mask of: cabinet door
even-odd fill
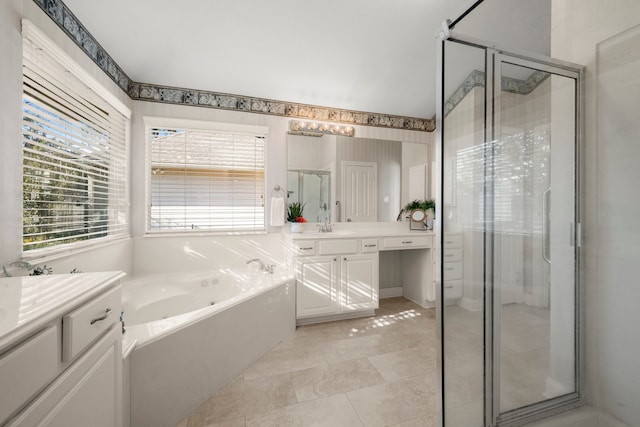
[[[297,317],[299,318],[320,315],[339,313],[338,288],[338,275],[337,271],[339,259],[337,256],[325,256],[323,257],[317,257],[299,258],[297,265]]]
[[[341,311],[344,312],[378,308],[378,253],[374,254],[350,255],[342,256],[341,265],[342,272],[341,277],[342,304]]]
[[[119,325],[114,325],[111,330],[74,363],[39,397],[8,425],[12,427],[40,426],[53,427],[87,426],[96,427],[122,427],[122,381],[121,358],[121,334]]]

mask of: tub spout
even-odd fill
[[[273,274],[275,265],[267,265],[263,263],[261,259],[257,258],[256,258],[249,260],[245,263],[247,264],[251,264],[249,263],[255,262],[259,263],[262,271],[267,272],[270,274]]]

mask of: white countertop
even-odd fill
[[[81,303],[90,299],[114,285],[116,280],[124,276],[123,272],[114,271],[110,272],[67,274],[59,274],[0,278],[0,352],[9,343],[35,332],[44,325],[57,317],[67,313]]]
[[[318,232],[318,224],[305,224],[303,233],[289,233],[291,239],[297,240],[320,239],[338,239],[351,238],[355,239],[362,238],[391,237],[424,236],[434,236],[434,231],[409,230],[409,222],[377,222],[375,223],[343,223],[333,224],[333,232]]]

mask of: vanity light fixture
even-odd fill
[[[289,123],[289,133],[294,134],[310,136],[316,136],[320,137],[326,134],[353,137],[355,134],[355,130],[353,126],[346,125],[332,124],[314,122],[294,120]]]

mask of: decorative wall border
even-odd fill
[[[299,118],[358,125],[381,127],[432,132],[435,128],[435,120],[349,110],[274,100],[200,90],[153,85],[142,83],[133,83],[128,95],[133,99],[138,100],[204,107],[239,111],[293,118]]]
[[[295,118],[319,120],[358,125],[431,132],[435,130],[435,119],[419,118],[349,110],[229,94],[200,90],[164,86],[135,82],[125,73],[61,0],[33,0],[62,30],[72,40],[126,93],[134,100],[146,101],[230,110]]]
[[[529,94],[550,76],[550,74],[542,71],[534,71],[526,80],[522,80],[508,77],[502,77],[501,82],[501,87],[502,91],[523,95]],[[485,73],[478,70],[473,70],[445,103],[444,114],[446,116],[457,106],[472,89],[476,87],[485,87]]]
[[[80,22],[65,4],[60,0],[33,0],[62,30],[65,34],[77,44],[86,55],[90,58],[127,94],[130,87],[133,82],[106,51]]]

